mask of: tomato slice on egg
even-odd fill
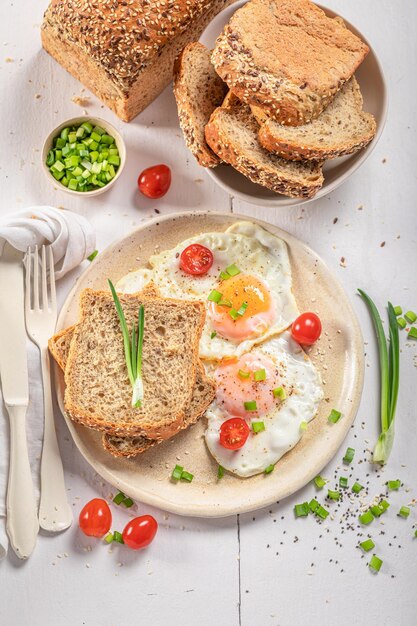
[[[220,443],[225,449],[236,450],[242,448],[246,442],[250,433],[249,427],[246,421],[241,418],[231,418],[222,423],[220,430]]]
[[[213,265],[213,255],[210,249],[199,244],[192,244],[184,249],[180,256],[180,268],[186,273],[192,275],[205,275]]]

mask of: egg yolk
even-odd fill
[[[216,384],[216,398],[218,406],[231,416],[237,416],[249,419],[255,417],[266,416],[279,401],[273,394],[273,389],[281,386],[280,377],[274,363],[271,359],[260,352],[255,351],[242,355],[238,360],[233,362],[227,361],[216,368],[214,376]],[[260,370],[265,370],[265,380],[255,381],[254,373]],[[245,402],[252,402],[256,401],[256,411],[248,411],[245,407]],[[242,373],[247,377],[242,377]]]
[[[209,309],[212,325],[218,334],[224,337],[239,341],[247,338],[264,334],[274,320],[274,309],[272,300],[267,287],[263,281],[252,275],[240,274],[220,283],[218,290],[222,293],[222,304],[210,302]],[[232,309],[238,311],[243,305],[247,305],[243,313],[235,319],[230,315]]]

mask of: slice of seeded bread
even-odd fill
[[[369,51],[369,47],[337,20],[327,17],[324,11],[308,0],[252,0],[235,12],[216,43],[212,57],[216,71],[234,93],[244,102],[264,107],[279,123],[294,126],[306,124],[317,117],[331,101],[336,93],[354,73]]]
[[[73,332],[65,374],[66,386],[64,400],[65,409],[72,419],[87,426],[115,435],[131,436],[144,435],[150,438],[168,438],[181,429],[190,402],[195,381],[198,358],[198,345],[205,317],[204,303],[144,297],[140,294],[119,294],[129,330],[137,320],[139,306],[143,303],[145,315],[142,376],[144,387],[144,400],[141,408],[131,408],[131,386],[128,378],[119,321],[111,293],[87,289],[82,292],[80,299],[80,319]]]
[[[196,380],[190,404],[185,413],[183,428],[185,429],[198,421],[214,398],[215,394],[215,383],[206,376],[203,365],[199,363],[197,369]],[[133,457],[141,454],[162,440],[149,439],[145,437],[118,437],[107,434],[104,434],[102,439],[103,447],[115,457]]]
[[[324,182],[321,163],[311,162],[298,162],[285,160],[268,152],[259,144],[257,136],[259,127],[248,105],[242,103],[235,97],[227,96],[226,105],[216,109],[210,118],[205,130],[206,139],[210,146],[222,160],[229,164],[252,181],[276,192],[291,197],[297,197],[308,198],[313,197],[322,186]]]
[[[177,104],[179,120],[186,144],[199,163],[204,167],[214,167],[220,163],[219,159],[206,143],[204,135],[204,128],[215,108],[221,105],[228,88],[215,71],[211,61],[211,51],[197,41],[187,45],[177,59],[174,68],[174,93]]]
[[[183,429],[197,422],[214,398],[215,394],[215,384],[205,374],[204,366],[198,361],[196,376],[196,381],[194,386],[190,404],[185,413]],[[162,440],[150,439],[144,436],[130,437],[121,437],[104,434],[102,438],[103,447],[114,456],[119,457],[134,457],[144,452],[152,447]],[[70,345],[75,327],[73,326],[61,331],[49,340],[49,348],[53,356],[63,371],[65,371],[66,364],[68,357]]]
[[[375,137],[376,123],[373,115],[362,110],[363,101],[360,89],[355,77],[352,77],[336,95],[334,99],[318,118],[306,125],[295,127],[284,126],[279,124],[273,119],[269,119],[259,107],[250,107],[261,126],[258,135],[259,142],[267,150],[273,152],[286,159],[298,161],[303,160],[317,160],[321,161],[355,153],[367,145]]]

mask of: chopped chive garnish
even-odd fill
[[[401,315],[402,313],[402,307],[398,305],[394,307],[394,312],[397,317]]]
[[[359,544],[359,545],[364,552],[368,552],[375,547],[375,545],[371,538],[368,539],[360,543]]]
[[[225,470],[223,466],[219,465],[217,475],[218,479],[220,479],[224,476]]]
[[[246,401],[244,402],[244,406],[245,410],[250,411],[256,411],[257,409],[257,402],[253,400],[254,401]]]
[[[117,505],[120,505],[125,499],[126,497],[124,493],[120,492],[113,498],[113,502]]]
[[[221,300],[222,296],[222,295],[219,291],[215,290],[212,290],[208,296],[207,300],[217,303]]]
[[[413,311],[409,310],[411,311],[407,311],[404,315],[405,319],[411,324],[413,324],[417,319],[417,314]]]
[[[238,308],[237,312],[239,316],[243,316],[248,306],[248,304],[247,302],[243,302],[239,309]]]
[[[104,537],[104,541],[108,544],[112,543],[114,539],[114,537],[112,533],[110,532]]]
[[[250,372],[239,369],[238,372],[238,376],[242,379],[248,379],[250,376]]]
[[[338,411],[334,409],[332,409],[331,412],[328,417],[328,421],[334,424],[338,422],[342,414]]]
[[[230,299],[222,298],[216,303],[220,306],[228,307],[228,308],[232,307],[232,303]],[[234,310],[233,308],[232,310]]]
[[[417,339],[417,328],[415,327],[411,327],[408,333],[407,337],[410,338]]]
[[[329,514],[329,511],[322,506],[320,504],[319,507],[316,509],[315,514],[322,519],[326,519]]]
[[[414,535],[417,539],[417,528],[414,533]]]
[[[132,399],[131,404],[133,408],[141,408],[144,393],[142,377],[142,356],[144,328],[144,307],[141,303],[139,307],[137,326],[133,325],[131,337],[129,332],[121,303],[112,282],[108,280],[110,288],[119,320],[123,337],[125,359],[129,378],[132,388]]]
[[[370,568],[376,572],[379,572],[383,563],[383,562],[380,558],[375,555],[373,555],[370,561],[369,566]]]
[[[241,273],[239,268],[234,264],[230,264],[226,269],[225,272],[231,277],[235,276]]]
[[[370,524],[373,521],[374,517],[371,511],[369,510],[359,516],[359,520],[361,524],[366,525]]]
[[[343,488],[347,488],[348,486],[348,478],[343,476],[340,476],[339,479],[339,486]]]
[[[217,333],[216,331],[213,331],[210,336],[211,338],[212,339],[216,337]]]
[[[309,512],[309,506],[308,502],[305,502],[301,504],[296,504],[294,507],[294,513],[296,518],[300,517],[304,517],[308,516]]]
[[[390,480],[386,483],[388,488],[388,490],[397,490],[400,488],[401,484],[400,478],[395,480]]]
[[[381,512],[382,513],[383,513],[389,508],[390,504],[384,499],[382,499],[379,503],[379,505],[378,505]]]
[[[286,398],[286,393],[283,387],[274,388],[272,392],[274,397],[277,398],[277,397],[283,400]]]
[[[328,498],[333,500],[335,501],[339,501],[341,496],[340,492],[332,490],[328,490]]]
[[[254,433],[256,433],[261,432],[265,430],[265,425],[263,421],[259,421],[257,422],[252,422],[252,428]]]
[[[303,433],[304,432],[307,430],[308,426],[308,422],[306,421],[302,421],[300,424],[300,429]]]
[[[320,505],[318,501],[317,500],[313,498],[309,503],[309,508],[311,512],[315,513],[317,509],[318,509]]]
[[[360,483],[357,482],[356,481],[352,487],[352,491],[357,494],[364,488]]]
[[[87,258],[88,261],[92,262],[98,254],[98,250],[94,250]]]
[[[122,535],[119,531],[114,531],[113,534],[113,541],[123,544],[124,542]]]
[[[260,369],[254,372],[254,380],[257,381],[257,382],[266,380],[266,370],[264,369]]]
[[[134,503],[132,499],[128,497],[123,500],[123,504],[126,508],[130,508]]]
[[[239,316],[237,310],[235,308],[231,308],[231,310],[229,312],[230,317],[235,321],[239,318]]]
[[[343,458],[343,460],[346,464],[350,464],[352,461],[354,457],[355,453],[355,449],[348,447]]]
[[[268,466],[267,466],[264,471],[265,474],[269,474],[269,473],[273,472],[274,468],[275,470],[275,466],[276,465],[272,464]]]
[[[226,272],[221,270],[219,278],[221,280],[226,280],[230,278],[230,275]]]
[[[397,318],[397,323],[400,328],[403,329],[406,327],[406,322],[404,318],[400,317]]]
[[[184,469],[182,466],[176,465],[173,471],[172,470],[171,478],[176,481],[181,479],[182,473]]]
[[[193,480],[194,476],[194,475],[186,471],[183,471],[181,475],[181,480],[186,480],[184,481],[190,482]]]
[[[320,489],[322,489],[326,484],[327,482],[328,481],[321,476],[319,475],[314,478],[314,482],[317,488]]]
[[[384,512],[380,509],[379,505],[374,505],[370,507],[371,514],[372,513],[376,518],[379,517]]]
[[[405,519],[407,519],[410,514],[410,507],[405,506],[401,506],[398,516],[402,517]]]

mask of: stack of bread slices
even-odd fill
[[[182,430],[195,423],[213,400],[215,393],[214,383],[207,377],[198,356],[199,341],[205,318],[204,303],[161,298],[154,285],[149,285],[141,293],[119,296],[129,331],[137,321],[139,306],[144,306],[143,362],[142,374],[144,393],[142,406],[136,409],[131,406],[132,389],[129,381],[119,320],[111,292],[85,289],[80,296],[80,315],[78,323],[60,332],[49,340],[49,349],[65,375],[64,409],[73,421],[101,432],[103,447],[116,457],[132,457],[142,453],[157,444],[174,436]]]
[[[366,146],[375,136],[376,124],[373,115],[362,110],[362,95],[354,73],[369,51],[368,46],[347,29],[340,18],[331,18],[309,0],[250,0],[234,14],[217,40],[213,52],[196,42],[187,45],[176,61],[174,72],[174,89],[181,127],[188,147],[203,167],[214,167],[222,162],[229,164],[252,181],[279,193],[292,197],[311,198],[322,187],[324,180],[322,169],[325,160],[355,153]]]

